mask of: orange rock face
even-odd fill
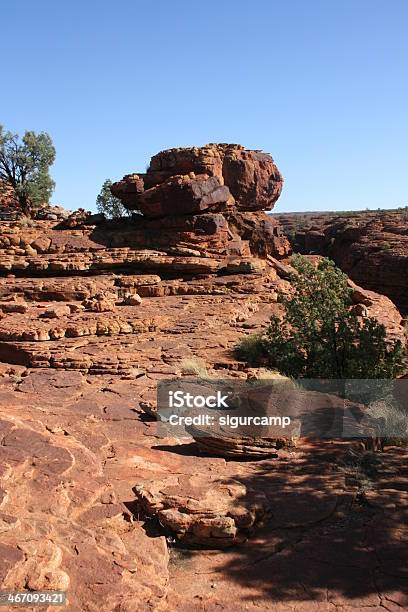
[[[192,173],[186,176],[178,175],[174,176],[157,186],[143,192],[137,199],[137,207],[144,216],[154,218],[177,214],[180,215],[191,214],[220,209],[225,209],[231,197],[228,188],[220,183],[219,178],[205,175],[196,175]]]
[[[235,199],[238,209],[247,211],[260,210],[269,210],[273,207],[281,192],[283,184],[283,179],[271,156],[261,151],[246,150],[242,145],[226,144],[210,144],[202,147],[172,149],[159,153],[153,157],[146,175],[146,182],[150,184],[149,176],[157,184],[161,182],[163,176],[171,176],[175,174],[186,174],[190,172],[200,173],[218,177],[221,183],[226,185]]]
[[[163,379],[187,376],[196,365],[203,363],[210,378],[255,379],[262,374],[235,358],[233,349],[244,335],[263,332],[272,314],[282,314],[281,297],[291,293],[288,243],[276,221],[263,212],[277,196],[280,181],[270,159],[236,146],[210,146],[203,149],[173,150],[154,157],[146,177],[125,178],[122,187],[130,200],[159,187],[145,201],[146,209],[157,213],[121,222],[86,225],[86,216],[64,226],[40,219],[27,226],[12,221],[0,223],[0,580],[3,590],[54,589],[66,590],[69,610],[78,611],[286,610],[341,609],[405,609],[406,533],[406,452],[393,447],[386,450],[368,489],[350,457],[350,442],[307,442],[278,449],[275,442],[267,447],[257,439],[232,441],[162,435],[155,419],[157,382]],[[389,336],[404,335],[399,313],[387,298],[354,286],[355,306],[385,323]],[[173,205],[178,186],[166,202],[155,197],[178,184],[175,175],[187,176],[183,215]],[[353,446],[362,467],[366,456]]]
[[[173,176],[195,174],[218,178],[220,184],[226,186],[236,203],[237,208],[244,211],[269,210],[273,207],[281,192],[283,184],[283,179],[271,156],[261,151],[246,150],[242,145],[227,144],[210,144],[203,147],[183,148],[177,148],[163,151],[152,157],[148,170],[145,174],[133,174],[125,176],[122,180],[113,185],[112,192],[123,201],[124,205],[132,209],[138,209],[144,200],[143,191],[152,189],[164,183]],[[177,214],[177,198],[174,192],[173,206],[174,214]]]
[[[269,254],[282,258],[290,253],[289,243],[282,233],[278,223],[263,212],[273,207],[281,192],[283,179],[271,157],[259,151],[250,151],[239,145],[212,144],[204,147],[171,149],[155,155],[151,160],[149,168],[145,174],[130,174],[112,185],[112,192],[127,208],[141,212],[144,216],[138,219],[136,227],[140,233],[139,242],[147,244],[152,231],[157,231],[156,244],[183,242],[192,246],[198,244],[205,249],[206,235],[209,248],[214,248],[219,252],[226,248],[231,254],[265,256]]]

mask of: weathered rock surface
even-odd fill
[[[0,219],[8,220],[9,219],[13,219],[17,217],[19,210],[18,201],[16,197],[14,191],[9,184],[4,181],[0,180]]]
[[[145,217],[163,217],[169,215],[179,215],[199,213],[209,210],[224,209],[232,199],[228,188],[216,177],[209,177],[205,175],[197,175],[191,173],[187,175],[179,175],[173,176],[166,181],[157,186],[145,191],[137,197],[137,208]]]
[[[138,202],[144,200],[138,196],[145,189],[149,190],[161,184],[171,177],[177,175],[186,175],[193,173],[218,178],[220,183],[227,187],[235,200],[238,209],[247,211],[262,210],[270,210],[280,195],[283,184],[283,179],[271,156],[261,151],[255,151],[247,150],[240,145],[230,144],[210,144],[203,147],[183,148],[177,148],[163,151],[152,157],[147,174],[129,175],[113,185],[112,192],[124,202],[129,208],[139,210]]]
[[[170,585],[168,597],[169,607],[179,610],[258,610],[318,612],[337,608],[348,612],[366,610],[400,610],[407,606],[406,577],[406,529],[403,525],[408,500],[406,491],[394,489],[400,477],[406,482],[407,474],[401,461],[406,454],[395,449],[384,453],[373,490],[358,493],[358,483],[345,475],[341,445],[330,443],[323,449],[312,446],[304,453],[292,455],[288,461],[270,466],[265,460],[241,481],[263,490],[271,506],[271,518],[254,535],[238,548],[227,549],[214,555],[212,551],[173,551],[170,560]]]
[[[145,188],[143,178],[137,174],[130,174],[124,176],[122,180],[115,183],[112,189],[112,192],[115,196],[120,198],[126,207],[132,208],[133,203],[139,194],[143,193]]]
[[[262,459],[270,457],[281,458],[283,455],[282,449],[289,448],[294,446],[294,442],[287,439],[266,437],[251,436],[243,434],[239,435],[233,435],[225,431],[205,432],[196,427],[191,426],[188,431],[197,443],[198,448],[204,452],[212,455],[229,458],[256,459]]]
[[[330,609],[334,604],[350,610],[373,609],[404,609],[408,604],[406,592],[406,561],[407,455],[402,449],[391,448],[382,454],[369,488],[363,493],[354,462],[348,467],[348,443],[304,444],[277,462],[274,458],[251,463],[201,456],[190,439],[158,438],[157,423],[146,421],[137,406],[147,382],[153,383],[154,378],[123,380],[116,376],[85,376],[80,373],[4,366],[0,383],[0,476],[1,580],[3,589],[67,588],[68,605],[71,610],[167,610],[216,609],[233,610],[280,609]],[[222,552],[174,548],[151,519],[144,527],[142,507],[149,516],[160,518],[164,530],[189,546],[228,547]],[[227,546],[236,540],[242,542],[238,548]]]
[[[55,230],[50,222],[33,221],[33,227],[23,231],[17,222],[0,224],[0,274],[14,273],[27,276],[53,276],[76,273],[86,273],[90,271],[96,274],[111,270],[141,272],[145,271],[166,270],[168,274],[187,273],[214,273],[221,267],[225,258],[229,255],[227,245],[230,240],[225,221],[221,221],[221,232],[217,217],[209,221],[205,218],[196,223],[192,217],[189,228],[191,232],[199,234],[205,226],[208,231],[208,242],[203,241],[202,250],[198,255],[172,254],[172,250],[187,233],[177,233],[170,222],[167,236],[155,240],[154,228],[134,228],[125,222],[118,227],[112,226],[105,232],[90,227],[72,230]],[[206,246],[214,245],[213,254],[206,252]],[[243,242],[242,251],[248,252]],[[163,250],[156,250],[161,247],[163,242]]]
[[[159,480],[143,485],[137,485],[134,489],[139,507],[147,516],[155,517],[168,532],[175,535],[177,540],[189,545],[198,545],[210,548],[224,548],[241,543],[246,540],[252,529],[265,515],[268,505],[266,497],[261,491],[249,491],[242,483],[230,481],[222,482],[217,475],[203,474],[190,476],[169,476],[165,481]]]
[[[0,486],[3,493],[0,515],[1,547],[0,578],[3,590],[66,590],[69,610],[113,610],[158,609],[165,597],[168,580],[166,545],[163,538],[152,539],[147,536],[140,523],[132,523],[132,516],[123,502],[130,498],[117,492],[106,472],[105,464],[114,457],[112,432],[107,436],[101,425],[105,419],[115,421],[114,411],[126,425],[125,410],[131,416],[132,400],[102,391],[100,385],[90,387],[79,373],[38,373],[24,378],[20,386],[7,377],[1,379],[0,440]],[[100,387],[99,409],[95,402]]]
[[[232,349],[245,333],[263,332],[272,314],[281,314],[281,296],[290,294],[288,244],[277,223],[262,211],[273,205],[281,187],[281,178],[270,157],[232,145],[212,146],[203,149],[175,150],[157,155],[145,176],[125,177],[120,189],[128,205],[151,189],[158,189],[176,175],[188,176],[185,214],[179,215],[170,200],[162,207],[163,217],[136,216],[135,220],[88,225],[84,211],[57,225],[52,221],[38,220],[26,226],[12,221],[0,223],[0,580],[3,589],[66,589],[68,608],[74,612],[156,610],[333,610],[400,610],[406,608],[406,453],[400,448],[387,448],[367,488],[363,450],[349,466],[350,442],[277,444],[275,438],[267,447],[258,439],[217,442],[218,449],[193,437],[164,436],[154,416],[157,381],[186,375],[185,361],[204,363],[210,378],[256,379],[256,373],[234,357]],[[354,287],[355,304],[385,321],[389,335],[403,332],[396,309],[372,292]],[[218,186],[204,194],[202,186]]]
[[[265,257],[268,253],[280,258],[289,254],[289,245],[278,224],[262,211],[272,209],[281,192],[283,180],[271,157],[259,151],[247,151],[240,145],[213,144],[198,148],[173,149],[154,155],[146,174],[129,174],[112,186],[112,193],[121,199],[127,208],[141,212],[144,217],[157,219],[154,225],[139,217],[137,226],[142,235],[140,239],[147,244],[150,231],[158,230],[161,245],[179,242],[181,246],[194,248],[194,244],[200,244],[202,249],[208,248],[229,253],[248,254]],[[205,219],[199,219],[205,213]],[[209,239],[205,235],[215,236]]]
[[[282,240],[283,234],[281,227],[272,216],[268,215],[261,211],[249,212],[235,212],[233,211],[226,215],[231,230],[236,232],[240,236],[242,240],[248,241],[250,250],[262,257],[269,255],[273,255],[279,259],[286,257],[290,251],[287,244]]]

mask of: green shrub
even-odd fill
[[[23,137],[5,130],[0,124],[0,179],[12,192],[18,203],[23,214],[29,218],[34,210],[44,203],[48,203],[55,186],[49,172],[50,168],[55,160],[56,151],[50,136],[43,132],[25,131]]]
[[[107,218],[114,219],[119,219],[124,216],[129,215],[129,211],[125,208],[120,199],[113,195],[111,191],[112,181],[108,178],[103,184],[100,192],[97,198],[96,203],[98,212],[104,214]]]
[[[283,320],[273,315],[264,337],[245,338],[237,348],[237,354],[256,365],[261,358],[267,365],[292,378],[345,379],[349,378],[372,379],[394,378],[405,370],[404,351],[400,341],[389,342],[386,337],[386,330],[376,319],[367,317],[362,322],[350,307],[352,290],[348,287],[347,276],[328,259],[322,259],[316,268],[306,257],[296,256],[291,259],[296,272],[291,280],[294,291],[291,298],[284,298],[282,302],[286,312]]]

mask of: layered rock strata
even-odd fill
[[[194,247],[198,244],[204,245],[210,236],[217,235],[220,239],[216,247],[228,254],[264,256],[268,254],[283,257],[289,253],[289,246],[277,223],[263,212],[273,207],[281,192],[283,179],[271,157],[259,151],[246,150],[241,145],[211,144],[201,148],[171,149],[160,153],[153,157],[146,173],[126,175],[123,179],[112,186],[112,192],[128,209],[138,211],[146,218],[157,221],[153,224],[139,219],[140,231],[157,231],[165,236],[171,227],[173,239]]]
[[[168,201],[163,205],[149,194],[145,209],[165,211],[165,217],[138,215],[134,220],[90,226],[82,212],[63,226],[44,220],[25,225],[8,221],[0,225],[0,578],[3,590],[65,589],[70,611],[194,610],[235,609],[311,609],[319,605],[350,610],[405,608],[408,604],[404,591],[406,564],[406,452],[402,449],[388,449],[369,487],[353,463],[348,471],[349,443],[301,443],[272,453],[258,440],[204,444],[191,437],[162,436],[154,419],[157,382],[165,378],[184,377],[204,362],[209,377],[245,379],[262,375],[234,357],[233,348],[244,335],[263,332],[272,314],[282,314],[281,298],[291,292],[289,263],[280,261],[289,251],[277,224],[262,212],[274,203],[282,183],[270,157],[237,147],[215,147],[159,153],[145,177],[124,181],[131,208],[134,198],[170,181],[173,190],[172,176],[188,176],[183,215]],[[403,333],[398,312],[386,298],[355,288],[355,301],[386,323],[388,334]],[[184,550],[174,545],[226,550]],[[357,465],[366,465],[366,455],[360,454]]]

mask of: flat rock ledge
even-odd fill
[[[229,436],[224,433],[213,433],[210,435],[205,435],[197,428],[190,426],[188,431],[194,439],[199,449],[206,454],[228,458],[249,459],[279,458],[287,454],[288,450],[296,446],[296,438],[275,438],[248,436]]]

